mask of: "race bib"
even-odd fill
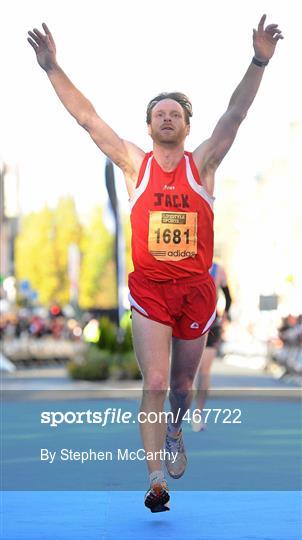
[[[149,216],[149,224],[148,247],[149,252],[158,260],[165,261],[178,261],[190,257],[195,257],[197,253],[197,212],[177,212],[155,211],[150,211]]]

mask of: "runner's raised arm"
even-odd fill
[[[88,131],[91,137],[100,149],[117,165],[121,168],[127,177],[133,178],[135,183],[136,176],[145,153],[133,144],[120,138],[111,127],[106,124],[98,115],[90,101],[77,89],[67,76],[59,65],[56,58],[56,47],[54,39],[50,31],[44,22],[42,25],[45,33],[41,32],[36,28],[28,32],[29,36],[28,41],[35,51],[38,62],[40,66],[46,73],[60,100],[68,111],[84,129]]]
[[[254,56],[250,65],[242,80],[235,90],[231,97],[227,110],[219,120],[210,138],[202,143],[194,152],[193,156],[204,182],[205,186],[210,194],[213,194],[214,184],[214,172],[221,162],[231,147],[233,143],[240,125],[247,113],[257,93],[264,73],[264,69],[273,55],[275,50],[276,45],[279,39],[283,39],[282,33],[277,24],[270,24],[264,28],[264,23],[267,15],[263,15],[259,21],[258,28],[253,30],[253,38]]]

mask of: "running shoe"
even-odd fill
[[[194,432],[196,432],[205,431],[207,428],[202,418],[200,421],[194,421],[192,418],[191,423],[191,427]]]
[[[144,503],[146,507],[150,509],[152,513],[162,512],[170,510],[169,505],[170,496],[167,484],[165,480],[164,480],[159,483],[155,483],[151,485],[149,490],[146,492],[145,499]]]
[[[167,470],[169,474],[172,478],[177,479],[181,477],[184,473],[186,468],[187,463],[187,459],[184,445],[182,433],[182,428],[176,436],[171,436],[168,429],[166,436],[165,448],[171,459],[170,460],[166,454],[165,463]],[[175,455],[176,457],[174,462]]]

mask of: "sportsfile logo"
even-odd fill
[[[89,409],[84,411],[75,411],[71,410],[67,411],[42,411],[40,420],[41,424],[47,424],[52,428],[56,428],[61,425],[82,424],[96,424],[103,427],[109,424],[114,424],[147,423],[155,423],[157,422],[167,424],[169,420],[173,423],[178,421],[180,410],[179,408],[175,416],[172,411],[163,411],[159,412],[151,411],[147,412],[143,411],[139,411],[138,415],[133,415],[132,411],[123,411],[122,408],[109,407],[103,410],[93,410]]]

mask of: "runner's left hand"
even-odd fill
[[[275,50],[276,45],[279,39],[284,39],[282,32],[278,27],[278,24],[270,24],[264,28],[264,24],[266,17],[265,13],[261,18],[258,25],[258,29],[253,29],[253,45],[255,53],[256,58],[261,61],[266,61],[270,59],[273,55]]]

